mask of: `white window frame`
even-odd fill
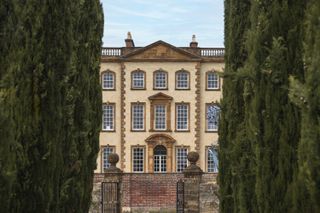
[[[105,131],[114,131],[115,129],[115,104],[105,103],[102,108],[102,130]],[[109,116],[112,116],[110,119]],[[112,111],[112,112],[109,111],[113,110]],[[110,124],[112,125],[107,125]]]
[[[137,70],[139,71],[133,71],[132,74],[132,89],[145,89],[145,73],[143,71]],[[137,80],[138,81],[142,81],[142,85],[136,85]],[[140,75],[141,76],[136,76],[136,75]],[[142,75],[142,79],[141,77]]]
[[[219,165],[218,152],[217,147],[211,146],[209,146],[208,148],[207,146],[206,153],[207,151],[206,156],[207,172],[214,173],[218,173],[219,169],[218,167]],[[211,151],[212,149],[213,151],[213,152]],[[216,154],[216,156],[213,155]]]
[[[185,71],[177,71],[176,74],[176,89],[181,89],[179,90],[188,89],[190,88],[189,82],[190,82],[189,78],[190,78],[189,72]],[[181,79],[181,75],[186,75],[186,79]],[[183,86],[181,86],[181,84],[186,84]]]
[[[165,149],[165,153],[155,153],[157,147],[158,146],[154,147],[154,157],[153,155],[154,161],[154,173],[166,173],[168,168],[167,154],[167,148],[162,145],[159,146],[161,146]],[[162,151],[164,151],[163,149]]]
[[[141,131],[145,130],[145,104],[141,103],[132,103],[131,107],[132,119],[131,123],[132,127],[132,130],[137,131]],[[140,109],[136,109],[138,108],[142,108],[142,110]],[[135,126],[138,125],[139,125],[139,127]],[[140,120],[137,120],[138,119]],[[140,126],[141,125],[143,126]]]
[[[105,90],[114,90],[115,88],[115,73],[111,71],[106,71],[102,73],[102,88]],[[110,76],[112,77],[110,81],[110,79],[106,79],[106,76]],[[112,86],[106,86],[109,82],[109,85],[111,82]]]
[[[179,131],[188,131],[189,129],[189,104],[182,103],[178,103],[177,105],[176,103],[176,130]],[[186,123],[186,128],[182,128],[182,127],[185,121]],[[186,109],[182,109],[179,107],[182,107]],[[184,110],[186,111],[181,111]],[[181,114],[184,113],[186,114]],[[185,117],[180,117],[183,116]]]
[[[187,147],[176,147],[176,172],[183,172],[183,171],[188,165],[188,161],[187,156],[189,151]],[[183,154],[185,153],[185,155],[181,155]]]
[[[145,169],[144,167],[145,157],[145,148],[141,146],[133,146],[131,150],[132,150],[132,172],[139,173],[143,173]],[[137,152],[139,153],[136,153]]]
[[[217,116],[220,117],[221,110],[220,107],[215,104],[206,104],[206,114],[205,112],[206,119],[205,117],[206,121],[206,131],[209,132],[217,132],[219,127],[219,119],[218,117],[217,124],[213,124],[209,123],[208,114],[210,106],[211,107],[219,108],[219,111]]]
[[[154,74],[154,89],[167,89],[168,87],[168,73],[166,71],[158,70],[160,71],[155,71]],[[163,85],[158,85],[160,84],[165,84]],[[161,77],[161,79],[158,78]]]
[[[162,104],[158,104],[154,106],[154,129],[157,130],[166,130],[167,128],[167,106]],[[161,107],[161,108],[165,110],[162,111],[156,111]],[[159,128],[159,126],[163,126],[165,128]]]
[[[113,146],[102,146],[101,150],[102,166],[102,171],[103,173],[104,169],[106,169],[110,167],[111,165],[108,160],[108,156],[112,153],[115,153],[115,147]]]
[[[217,73],[212,71],[208,71],[210,72],[207,72],[207,89],[210,90],[218,90],[220,87],[220,81],[219,77]]]

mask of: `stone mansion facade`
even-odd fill
[[[196,151],[200,154],[200,168],[206,172],[217,172],[217,154],[216,147],[218,143],[218,120],[220,111],[219,102],[222,97],[222,81],[219,77],[218,72],[222,72],[224,67],[224,48],[199,48],[194,36],[189,47],[176,47],[160,40],[145,47],[136,47],[129,32],[128,37],[125,41],[126,46],[121,48],[103,48],[101,60],[101,83],[103,103],[102,130],[100,134],[100,152],[98,157],[96,173],[102,173],[104,169],[110,166],[107,158],[110,153],[116,153],[121,157],[118,165],[124,172],[141,173],[163,173],[182,172],[187,165],[187,152]]]

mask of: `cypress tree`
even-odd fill
[[[67,93],[67,106],[65,110],[66,117],[65,126],[66,142],[64,145],[64,161],[69,162],[65,167],[62,181],[63,183],[61,192],[62,196],[61,211],[66,212],[88,212],[90,206],[93,176],[93,172],[96,167],[96,160],[99,147],[99,131],[101,124],[101,109],[102,103],[101,90],[99,82],[100,59],[101,47],[101,39],[103,31],[103,21],[102,8],[99,1],[85,0],[78,5],[79,11],[75,16],[79,17],[74,33],[76,40],[76,45],[74,53],[74,64],[73,69],[68,78]]]
[[[0,158],[0,207],[4,213],[9,211],[11,196],[13,189],[13,185],[16,180],[16,154],[15,152],[17,144],[14,138],[14,131],[11,130],[14,129],[14,126],[11,118],[12,114],[10,102],[10,98],[13,98],[11,92],[5,88],[4,89],[4,84],[8,82],[1,81],[0,102],[0,135],[1,139]]]
[[[253,196],[254,190],[254,176],[251,170],[251,160],[252,153],[250,141],[246,139],[245,129],[243,129],[245,112],[244,108],[243,87],[244,89],[243,79],[238,74],[243,66],[248,54],[245,48],[245,34],[250,25],[250,21],[248,15],[250,8],[250,0],[243,1],[229,0],[225,0],[225,44],[226,52],[223,91],[222,112],[219,129],[219,145],[220,149],[219,156],[219,162],[220,208],[220,212],[251,212],[247,209],[254,209],[255,204],[255,200]]]
[[[256,169],[256,180],[255,187],[258,211],[261,212],[288,212],[290,209],[290,185],[293,180],[293,175],[297,165],[297,155],[296,151],[300,135],[300,117],[298,109],[289,101],[288,92],[289,83],[288,78],[290,74],[299,79],[303,80],[302,43],[302,23],[304,11],[304,2],[296,1],[252,1],[252,5],[250,14],[251,26],[248,32],[247,43],[247,50],[249,54],[243,73],[247,76],[244,89],[246,98],[245,106],[246,112],[246,129],[247,135],[252,144],[254,144]]]
[[[320,156],[320,74],[320,20],[320,2],[316,0],[308,1],[305,22],[304,57],[305,61],[305,82],[291,79],[292,80],[290,97],[301,109],[302,114],[301,131],[301,138],[298,149],[298,160],[299,166],[295,181],[293,192],[294,196],[292,202],[293,209],[292,212],[320,212]]]
[[[6,206],[9,212],[84,212],[88,210],[91,196],[93,171],[95,167],[95,161],[98,151],[98,134],[100,127],[101,101],[99,83],[99,66],[102,30],[103,23],[101,6],[98,0],[76,1],[19,1],[13,0],[0,5],[0,16],[2,17],[10,2],[11,9],[7,19],[0,19],[1,31],[0,43],[2,53],[0,59],[1,67],[5,69],[1,74],[1,94],[0,127],[7,125],[7,128],[1,128],[1,142],[5,139],[5,146],[1,146],[0,153],[12,153],[0,157],[1,162],[12,162],[1,169],[1,178],[11,181],[4,190],[9,196],[1,196],[1,200],[10,200],[0,204]]]
[[[319,70],[320,62],[320,2],[316,0],[306,1],[251,1],[249,25],[234,24],[243,19],[235,14],[241,10],[239,6],[234,13],[232,7],[241,5],[230,1],[225,1],[225,23],[226,67],[224,75],[224,85],[221,123],[219,131],[220,151],[220,171],[219,178],[221,202],[220,211],[226,212],[319,212],[320,186],[320,167],[319,118],[320,74]],[[245,50],[241,52],[241,46],[236,51],[232,49],[232,45],[242,46],[238,39],[240,35],[246,38]],[[241,66],[235,66],[235,62],[243,56]],[[242,26],[242,33],[236,33],[237,26]],[[255,190],[249,187],[250,182],[255,185]],[[289,76],[291,76],[291,84],[289,88]],[[239,85],[243,86],[235,90],[234,88]],[[248,56],[241,54],[248,51]]]
[[[63,140],[61,133],[63,129],[63,111],[65,99],[65,93],[64,86],[67,75],[71,67],[73,41],[71,31],[72,24],[71,19],[70,1],[46,1],[40,2],[31,0],[27,2],[16,1],[16,6],[19,17],[18,29],[21,29],[20,35],[14,38],[21,49],[21,59],[11,62],[18,64],[13,73],[14,83],[17,87],[15,93],[17,99],[14,103],[14,118],[17,128],[17,141],[21,146],[21,151],[24,157],[17,160],[18,167],[17,182],[15,185],[14,203],[13,201],[11,208],[13,212],[56,212],[59,201],[59,197],[61,169],[63,163],[61,154],[63,150],[62,148]],[[9,51],[16,51],[16,49],[12,49]]]
[[[22,153],[18,153],[19,144],[17,142],[15,138],[17,133],[15,124],[13,119],[14,113],[14,102],[16,101],[15,92],[15,86],[13,83],[12,73],[14,69],[11,61],[19,59],[20,53],[18,46],[12,38],[18,34],[12,26],[16,26],[18,22],[18,18],[16,13],[15,2],[7,0],[1,0],[0,3],[0,145],[0,201],[0,208],[2,212],[10,212],[10,205],[13,201],[12,196],[14,193],[14,184],[16,183],[17,175],[17,156],[22,157]],[[13,48],[17,48],[15,53],[9,50]]]

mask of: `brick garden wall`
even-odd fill
[[[167,209],[175,209],[176,205],[176,184],[178,180],[183,178],[183,174],[179,173],[159,174],[136,174],[128,173],[124,175],[122,180],[123,186],[122,190],[123,194],[122,205],[123,210],[131,208],[131,209],[145,209],[146,207],[150,209],[159,210],[166,208]]]
[[[176,184],[179,180],[184,178],[183,173],[165,173],[161,174],[149,173],[124,173],[122,177],[121,200],[122,212],[175,212],[176,206]],[[212,209],[217,207],[219,202],[216,194],[217,190],[216,179],[216,174],[211,174],[205,173],[202,177],[200,188],[200,198],[201,212],[213,212]],[[92,205],[90,211],[92,213],[101,213],[101,182],[103,182],[104,174],[95,174],[93,195],[92,200]]]

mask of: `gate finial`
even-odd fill
[[[192,151],[190,152],[189,152],[187,157],[190,163],[190,164],[183,172],[185,176],[185,177],[201,175],[203,172],[200,167],[196,165],[196,164],[199,159],[199,154],[197,152],[193,151]]]
[[[119,157],[118,154],[114,153],[112,153],[108,155],[108,160],[111,165],[109,168],[104,169],[104,172],[107,173],[122,173],[122,170],[116,167],[116,165],[119,161]]]

